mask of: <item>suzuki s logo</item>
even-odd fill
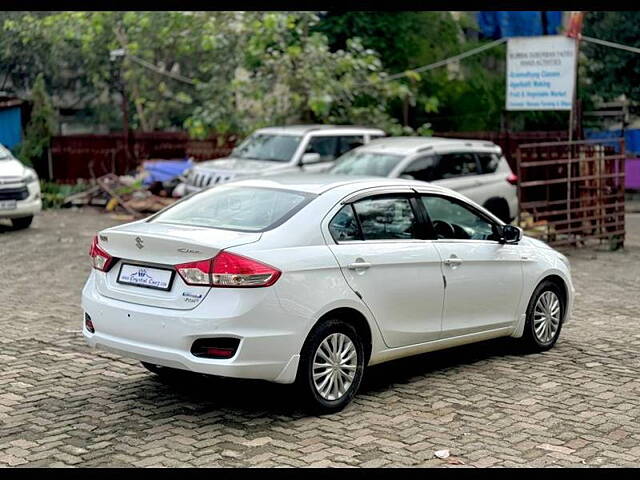
[[[139,237],[136,237],[135,241],[138,249],[142,249],[144,246],[143,240]]]

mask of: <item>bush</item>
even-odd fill
[[[57,209],[62,207],[66,198],[70,195],[84,191],[87,187],[86,184],[78,183],[74,185],[66,184],[59,184],[54,182],[44,181],[40,182],[43,209]]]

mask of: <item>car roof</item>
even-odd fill
[[[262,128],[256,131],[260,133],[280,134],[287,135],[303,135],[313,131],[340,131],[344,133],[367,133],[386,134],[383,130],[376,128],[366,127],[351,125],[336,125],[314,124],[299,124],[297,125],[277,126]]]
[[[231,185],[286,189],[319,195],[334,189],[349,190],[349,186],[355,191],[368,188],[383,187],[412,187],[429,190],[434,192],[451,193],[450,189],[417,180],[371,176],[365,176],[330,174],[294,174],[260,177],[229,182],[225,185]]]
[[[432,137],[404,136],[388,137],[376,139],[365,145],[357,148],[357,151],[383,152],[393,154],[408,155],[433,149],[465,148],[465,150],[470,147],[475,150],[496,152],[500,150],[499,146],[489,141],[457,138]]]

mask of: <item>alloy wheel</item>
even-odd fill
[[[343,333],[333,333],[325,338],[318,347],[313,358],[313,380],[316,391],[323,399],[331,401],[338,400],[344,396],[352,385],[356,374],[357,362],[357,351],[351,339]]]
[[[535,305],[533,319],[534,331],[537,338],[541,343],[548,343],[554,338],[559,328],[561,316],[561,304],[557,295],[552,291],[546,289],[539,297]]]

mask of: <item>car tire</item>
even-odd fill
[[[301,352],[301,356],[296,381],[296,385],[308,409],[317,414],[338,412],[351,402],[357,392],[363,377],[364,369],[364,349],[362,339],[355,327],[350,324],[338,319],[331,319],[320,324],[313,329],[307,338]],[[321,367],[329,362],[331,366]]]
[[[512,221],[513,217],[511,217],[509,206],[507,202],[504,198],[494,197],[487,200],[483,206],[502,221],[508,224]]]
[[[549,281],[543,281],[534,291],[529,302],[526,313],[526,320],[523,335],[521,340],[523,345],[527,351],[531,351],[540,352],[548,350],[554,346],[560,334],[564,319],[566,308],[564,294],[558,285]]]
[[[13,228],[17,230],[21,229],[25,229],[29,227],[31,225],[33,218],[33,216],[30,216],[26,217],[14,218],[11,220]]]

